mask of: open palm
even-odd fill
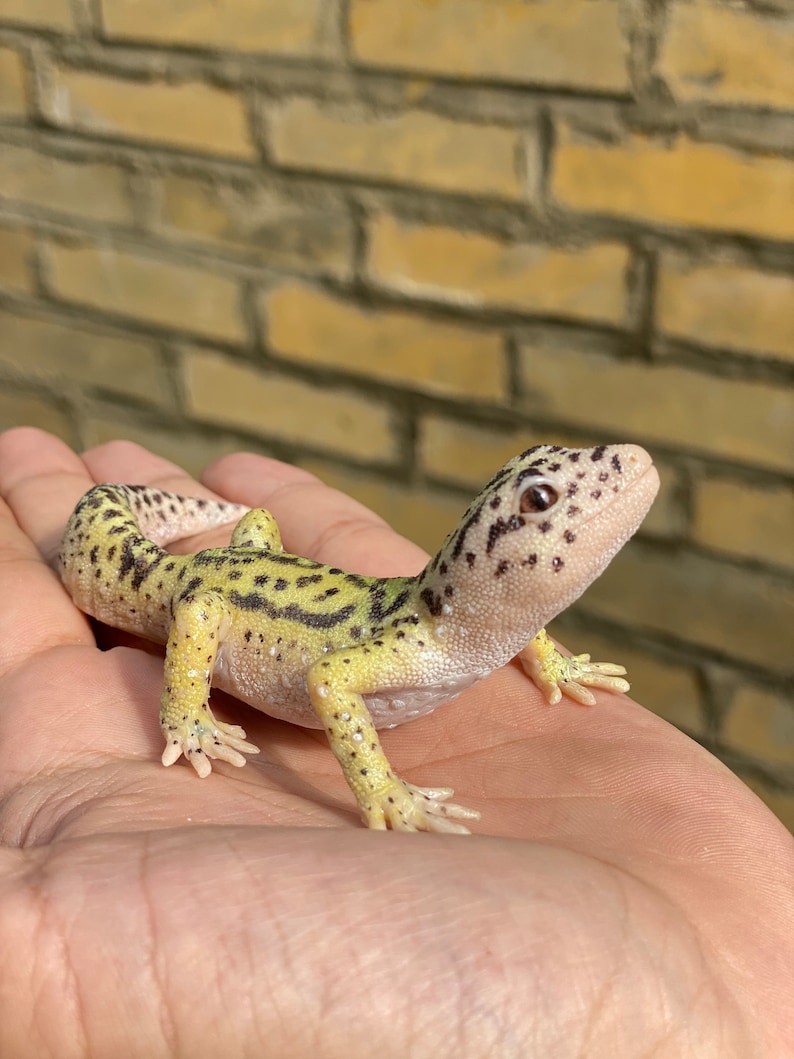
[[[74,501],[97,480],[145,483],[190,495],[213,494],[274,511],[288,550],[363,573],[402,574],[419,570],[424,556],[365,509],[301,471],[250,454],[224,458],[207,470],[200,486],[172,465],[127,442],[107,445],[78,457],[49,435],[23,428],[0,438],[0,767],[0,1056],[159,1056],[415,1057],[782,1056],[794,1053],[794,842],[752,793],[705,751],[625,697],[600,694],[597,707],[547,706],[517,665],[508,667],[429,717],[384,734],[384,747],[396,769],[413,783],[454,786],[456,799],[483,812],[472,837],[367,833],[322,733],[279,723],[217,695],[220,715],[242,725],[263,751],[240,770],[220,763],[205,782],[183,765],[163,770],[157,712],[162,676],[161,650],[97,627],[75,609],[49,564]],[[228,528],[182,543],[190,551],[228,541]]]

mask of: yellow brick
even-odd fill
[[[258,261],[272,265],[344,276],[351,274],[354,239],[352,224],[348,213],[337,204],[316,194],[311,200],[295,199],[270,187],[209,185],[197,180],[172,174],[163,178],[160,226],[168,232],[220,244],[226,248],[247,252]]]
[[[737,692],[723,723],[722,732],[723,742],[730,747],[776,765],[794,765],[794,703],[780,695],[756,687],[742,686]]]
[[[365,310],[314,289],[297,284],[285,284],[263,295],[269,344],[277,352],[299,362],[337,368],[426,391],[494,399],[502,395],[506,384],[501,338],[491,332],[428,320],[413,313],[394,310]]]
[[[628,136],[623,143],[609,144],[580,141],[565,123],[560,123],[553,165],[552,191],[559,203],[574,209],[631,217],[655,223],[699,227],[751,234],[777,239],[794,238],[794,197],[791,192],[794,175],[794,165],[786,159],[767,156],[749,157],[721,145],[696,143],[681,137],[669,146],[641,136]]]
[[[27,205],[90,219],[128,224],[133,222],[132,210],[126,194],[124,174],[120,168],[109,164],[90,162],[75,162],[42,154],[31,148],[4,143],[0,156],[0,195]]]
[[[761,272],[729,265],[688,266],[684,259],[671,255],[664,255],[659,272],[657,299],[657,322],[660,330],[675,337],[734,350],[774,354],[794,361],[794,280],[786,275]]]
[[[370,266],[377,281],[408,294],[421,294],[470,305],[495,305],[527,311],[620,323],[626,314],[625,274],[628,263],[628,248],[614,243],[597,244],[578,250],[561,250],[537,244],[512,243],[482,235],[462,232],[446,227],[402,224],[386,214],[376,217],[371,228]]]
[[[14,48],[2,47],[0,51],[0,117],[7,118],[20,117],[26,114],[27,106],[26,72],[22,57]]]
[[[703,545],[720,551],[775,564],[794,566],[794,494],[788,487],[770,488],[758,488],[742,482],[719,479],[706,479],[697,483],[694,506],[693,539]]]
[[[413,111],[380,118],[341,114],[307,99],[295,99],[277,109],[271,119],[272,150],[275,161],[280,165],[347,175],[387,182],[416,184],[445,191],[467,194],[488,194],[507,199],[520,199],[523,193],[516,160],[521,140],[519,133],[500,128],[451,121],[428,113]]]
[[[367,64],[406,68],[463,78],[588,88],[603,91],[621,91],[629,88],[626,64],[626,44],[620,32],[618,4],[606,0],[556,0],[552,3],[528,3],[511,0],[415,0],[353,0],[350,19],[352,42],[356,57]]]
[[[430,489],[407,487],[341,468],[321,460],[301,460],[301,466],[315,474],[329,485],[351,496],[378,514],[399,533],[433,555],[442,544],[447,534],[457,525],[465,508],[465,503]],[[417,573],[425,563],[419,555],[415,564],[386,571],[394,575]],[[380,568],[357,571],[371,573],[383,573],[385,568]]]
[[[603,431],[611,438],[616,433],[647,442],[659,441],[677,448],[686,448],[789,471],[794,461],[794,402],[789,391],[766,383],[712,376],[669,364],[656,365],[613,359],[603,355],[557,348],[527,345],[521,349],[520,367],[528,411],[561,421]]]
[[[428,415],[420,424],[418,454],[421,469],[425,474],[457,482],[474,491],[478,490],[507,460],[534,444],[544,441],[561,443],[559,436],[541,438],[532,431],[504,431]]]
[[[216,49],[227,48],[294,56],[319,57],[328,54],[327,29],[332,20],[325,0],[220,0],[181,0],[164,5],[161,0],[102,0],[103,25],[108,36],[171,43],[178,45],[201,45]]]
[[[53,120],[63,126],[99,135],[154,141],[174,147],[210,154],[253,157],[255,153],[250,139],[245,110],[240,98],[229,92],[197,83],[174,85],[159,82],[145,83],[60,68],[56,75],[54,102],[51,107]]]
[[[126,394],[150,402],[162,403],[169,391],[166,373],[159,354],[154,346],[143,341],[87,330],[67,321],[56,322],[17,315],[0,310],[0,365],[6,365],[21,375],[54,380],[77,382],[84,387],[97,387]]]
[[[35,288],[32,269],[35,244],[31,233],[23,230],[0,229],[0,289],[28,293],[32,292]]]
[[[18,392],[5,385],[0,388],[0,431],[17,426],[33,426],[55,434],[71,443],[75,440],[70,422],[65,414],[50,400],[22,392]]]
[[[794,591],[784,582],[702,556],[663,553],[634,540],[616,558],[601,577],[588,588],[582,600],[585,611],[630,627],[657,632],[691,644],[715,650],[728,657],[783,673],[791,670],[791,629],[794,618]]]
[[[655,459],[655,464],[660,476],[660,488],[652,506],[642,525],[643,532],[659,537],[680,537],[685,534],[688,523],[687,517],[681,502],[681,485],[678,473],[669,464]]]
[[[670,7],[658,68],[676,98],[683,101],[698,100],[715,103],[794,108],[794,23],[782,18],[766,17],[756,10],[735,10],[712,3],[699,2],[694,4],[676,3]]]
[[[280,376],[275,376],[255,367],[238,363],[212,353],[193,352],[184,360],[184,374],[189,412],[200,419],[251,431],[259,436],[284,439],[301,446],[325,449],[374,460],[392,458],[395,453],[395,439],[389,410],[370,399]]]
[[[223,339],[242,339],[245,334],[241,313],[239,290],[235,282],[210,272],[137,256],[102,246],[65,246],[51,244],[48,249],[48,270],[52,289],[57,297],[162,326],[181,329]]]
[[[3,0],[0,16],[5,21],[58,30],[68,30],[74,28],[70,0]]]
[[[663,661],[652,655],[634,647],[628,646],[617,632],[611,635],[581,631],[563,615],[552,623],[551,632],[574,653],[589,652],[593,660],[613,662],[625,666],[631,686],[630,696],[670,723],[692,735],[700,736],[705,734],[704,714],[701,707],[697,674],[693,668]]]

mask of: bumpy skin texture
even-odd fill
[[[243,754],[258,752],[240,727],[217,721],[208,705],[210,686],[218,686],[267,714],[305,726],[324,728],[368,827],[407,830],[466,831],[459,821],[479,814],[450,802],[450,788],[418,788],[397,778],[391,769],[375,732],[429,712],[516,656],[552,702],[564,692],[583,702],[594,701],[585,684],[627,691],[621,667],[558,654],[542,627],[581,594],[639,525],[658,489],[658,477],[645,450],[625,445],[572,451],[559,446],[535,446],[508,462],[476,497],[438,553],[417,577],[366,577],[283,552],[277,524],[268,512],[220,502],[185,498],[139,486],[99,485],[82,497],[66,527],[59,558],[62,579],[79,607],[110,625],[167,644],[160,722],[167,740],[162,762],[170,765],[184,753],[202,777],[211,771],[210,757],[244,765]],[[238,518],[230,546],[186,556],[170,555],[161,545],[186,534]]]

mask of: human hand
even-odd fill
[[[97,627],[76,610],[48,564],[77,497],[97,481],[130,481],[198,496],[216,490],[229,499],[273,510],[289,550],[364,573],[397,574],[419,570],[424,556],[367,511],[300,470],[252,455],[225,456],[202,475],[203,489],[172,465],[126,442],[106,445],[78,457],[50,435],[22,428],[0,436],[0,712],[0,1053],[10,1057],[157,1056],[391,1057],[662,1056],[783,1056],[794,1051],[794,842],[751,792],[701,748],[626,697],[600,693],[596,707],[550,706],[514,664],[430,716],[382,735],[394,767],[410,782],[452,785],[461,801],[483,812],[472,837],[367,833],[322,733],[282,724],[221,697],[225,719],[241,723],[262,752],[241,770],[221,765],[202,783],[186,766],[163,770],[157,708],[163,672],[160,649]],[[182,544],[190,551],[228,541],[229,527]]]

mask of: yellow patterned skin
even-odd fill
[[[400,779],[391,769],[376,732],[426,714],[516,656],[551,702],[564,693],[582,702],[594,701],[587,685],[627,691],[622,667],[591,662],[586,655],[566,660],[548,639],[543,626],[584,591],[641,523],[656,493],[659,479],[647,453],[635,446],[621,445],[578,450],[537,445],[509,461],[477,496],[437,554],[417,576],[384,578],[357,575],[284,552],[275,519],[267,512],[229,503],[179,497],[143,486],[99,484],[83,496],[67,524],[59,556],[61,578],[78,606],[104,623],[167,645],[160,719],[166,742],[162,763],[170,765],[184,754],[200,777],[210,774],[212,758],[240,766],[257,750],[240,727],[215,720],[208,702],[213,685],[268,714],[307,727],[324,728],[366,824],[373,829],[461,831],[479,814],[450,802],[450,788],[418,788]],[[162,546],[197,531],[236,520],[229,546],[180,557]]]

